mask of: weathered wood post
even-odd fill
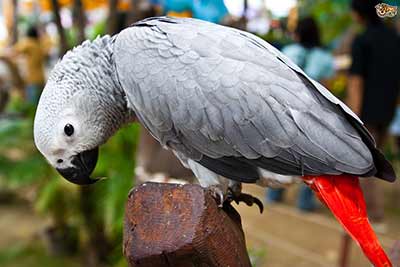
[[[210,193],[197,185],[182,185],[168,184],[146,183],[135,188],[130,192],[125,211],[124,238],[123,251],[130,267],[156,267],[160,266],[187,267],[199,266],[204,267],[251,267],[250,261],[246,250],[244,234],[242,229],[240,216],[232,206],[226,204],[223,209],[219,208]]]

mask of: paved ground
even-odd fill
[[[308,214],[301,213],[295,208],[286,204],[281,204],[267,205],[264,214],[260,215],[256,207],[251,208],[241,204],[238,209],[242,217],[242,220],[250,251],[256,251],[265,250],[260,254],[264,255],[257,267],[307,267],[338,266],[339,250],[341,244],[343,232],[340,226],[324,207],[318,213]],[[379,235],[379,239],[387,251],[392,247],[395,239],[400,239],[400,230],[398,218],[393,220],[388,219],[389,228],[387,235]],[[357,267],[370,266],[358,247],[352,242],[351,251],[351,259],[349,267]],[[244,190],[258,196],[262,199],[264,198],[264,189],[253,186],[247,186]],[[293,187],[291,191],[296,190]]]
[[[33,211],[27,205],[17,204],[11,205],[0,205],[0,250],[19,243],[23,243],[27,241],[38,237],[38,234],[44,226],[44,220],[34,215]]]
[[[9,205],[0,205],[0,267],[56,267],[80,267],[81,265],[77,258],[65,257],[49,257],[44,249],[41,245],[40,238],[40,234],[46,225],[46,221],[35,214],[30,206],[26,203],[16,203]]]

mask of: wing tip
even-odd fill
[[[394,169],[392,165],[378,149],[374,148],[372,152],[376,169],[377,171],[375,175],[376,177],[381,179],[392,183],[396,181],[397,177]]]

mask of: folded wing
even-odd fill
[[[260,167],[279,174],[296,175],[339,174],[345,173],[363,176],[385,173],[381,177],[391,181],[395,177],[391,167],[376,149],[373,140],[357,117],[342,103],[321,85],[307,77],[297,66],[266,42],[248,33],[209,23],[191,19],[151,18],[138,23],[120,33],[116,40],[115,51],[118,74],[130,104],[146,128],[163,144],[199,162],[208,168],[231,179],[247,182],[253,182],[258,179],[256,168]],[[247,177],[236,175],[243,168],[248,170]]]

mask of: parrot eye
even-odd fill
[[[72,136],[74,132],[74,127],[70,124],[66,124],[64,128],[64,133],[68,136]]]

